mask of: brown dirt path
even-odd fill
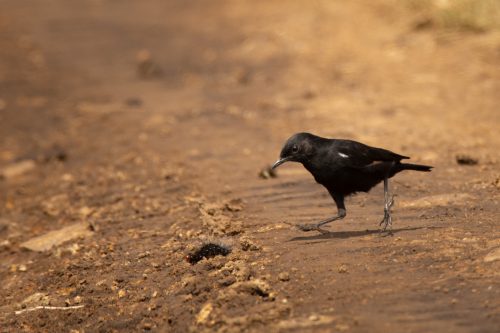
[[[0,4],[0,170],[21,160],[34,160],[35,166],[23,174],[0,181],[0,330],[36,332],[183,331],[378,332],[496,332],[500,326],[500,260],[488,261],[500,245],[498,226],[499,173],[500,35],[496,30],[480,33],[414,28],[420,18],[401,3],[391,1],[303,2],[260,1],[256,2],[114,1],[6,1]],[[258,171],[275,160],[286,137],[297,131],[309,131],[326,136],[350,138],[396,151],[437,168],[430,174],[400,174],[392,184],[397,195],[393,237],[380,237],[377,229],[382,209],[382,188],[348,199],[348,218],[330,227],[330,235],[298,232],[281,222],[300,223],[318,220],[335,213],[331,199],[299,165],[283,166],[277,179],[259,179]],[[72,240],[40,254],[21,248],[24,241],[76,223],[90,223],[93,236]],[[233,253],[189,265],[184,256],[209,237],[230,245]],[[40,305],[84,307],[67,310],[18,311]],[[479,160],[476,166],[459,165],[454,158],[461,153]]]

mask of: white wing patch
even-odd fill
[[[338,151],[338,155],[342,157],[343,158],[348,158],[350,157],[346,154],[339,152]]]

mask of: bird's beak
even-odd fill
[[[288,157],[284,157],[286,158],[282,158],[275,162],[271,169],[273,170],[282,164],[290,160],[292,158]]]

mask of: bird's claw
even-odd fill
[[[379,226],[385,225],[384,226],[381,230],[381,232],[385,232],[389,226],[389,234],[392,235],[392,223],[391,208],[394,204],[394,199],[395,195],[392,195],[391,199],[387,202],[384,208],[384,217],[380,223],[379,222]]]
[[[296,228],[302,231],[306,232],[316,230],[318,229],[318,226],[315,224],[299,224],[295,226],[297,227]]]
[[[386,231],[389,226],[388,235],[392,235],[392,217],[390,213],[390,209],[384,209],[384,217],[380,223],[379,225],[380,227],[383,223],[384,225],[384,227],[379,231],[382,233]]]
[[[384,226],[381,230],[381,232],[385,232],[389,226],[389,232],[392,232],[392,218],[389,214],[383,217],[385,218],[381,221],[380,225],[384,224]]]
[[[387,225],[391,224],[392,226],[392,218],[390,214],[389,210],[384,209],[384,216],[380,223],[379,222],[379,226],[382,226],[385,222],[384,230],[384,232],[387,227]]]
[[[323,229],[317,224],[298,224],[300,225],[296,225],[296,228],[304,232],[315,231],[317,231],[321,233],[322,234],[327,234],[330,232],[328,231]]]

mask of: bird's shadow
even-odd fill
[[[394,229],[390,232],[381,232],[380,229],[370,230],[329,232],[317,234],[309,236],[302,236],[294,237],[287,241],[309,241],[318,240],[339,239],[343,239],[377,234],[383,237],[387,236],[391,236],[400,232],[407,231],[413,231],[423,229],[437,229],[443,227],[423,226],[421,227],[410,227],[404,228]]]

